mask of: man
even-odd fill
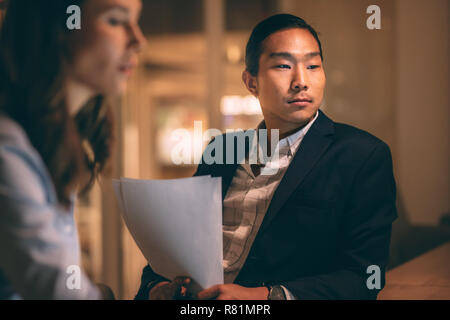
[[[279,130],[279,155],[277,172],[271,175],[260,174],[265,165],[240,164],[237,158],[234,164],[200,163],[196,175],[210,175],[222,178],[223,195],[224,265],[225,284],[206,289],[198,294],[199,299],[376,299],[378,293],[384,286],[384,272],[388,261],[391,226],[397,216],[395,204],[396,190],[389,147],[379,139],[359,129],[331,121],[319,108],[322,103],[326,79],[323,67],[322,46],[314,29],[303,20],[295,16],[283,14],[270,17],[256,26],[248,42],[246,53],[246,69],[243,74],[243,81],[250,92],[259,99],[265,120],[259,127]],[[186,290],[181,278],[171,283],[155,274],[148,265],[144,270],[139,298],[156,298],[177,293],[183,295]]]

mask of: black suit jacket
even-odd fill
[[[291,163],[274,194],[259,231],[246,261],[234,283],[249,287],[259,286],[263,283],[283,285],[299,299],[376,299],[379,289],[369,289],[366,283],[371,273],[367,273],[367,268],[372,265],[380,266],[381,290],[385,282],[385,268],[388,262],[392,221],[396,220],[396,190],[390,150],[385,143],[368,133],[348,125],[333,122],[320,110],[319,115],[304,138]],[[222,178],[222,189],[224,198],[239,164],[207,164],[203,162],[198,168],[196,175],[210,175]],[[136,298],[146,298],[145,286],[150,281],[163,278],[157,275],[147,266],[143,272],[141,288]],[[222,155],[226,160],[226,149]]]

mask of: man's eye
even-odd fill
[[[310,65],[312,66],[308,66],[307,69],[311,69],[310,70],[319,68],[319,65]]]
[[[283,69],[290,69],[290,66],[285,64],[281,64],[283,65],[277,65],[276,68]]]

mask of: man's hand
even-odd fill
[[[153,287],[149,293],[149,300],[168,300],[181,299],[186,296],[187,292],[186,286],[191,282],[190,278],[182,277],[177,277],[171,282],[166,281],[159,283]]]
[[[198,293],[197,298],[203,300],[211,299],[216,300],[267,300],[269,291],[266,287],[249,288],[233,284],[227,284],[223,285],[217,285],[210,288],[204,290]]]

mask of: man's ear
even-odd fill
[[[246,69],[242,74],[242,79],[248,90],[248,91],[256,97],[258,97],[258,90],[256,77],[251,75]]]

